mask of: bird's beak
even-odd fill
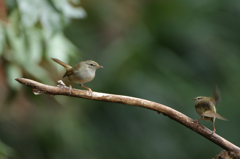
[[[103,68],[103,66],[97,66],[97,68]]]
[[[197,98],[193,98],[193,100],[197,100]]]

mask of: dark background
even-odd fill
[[[34,95],[30,88],[19,84],[14,79],[18,77],[30,78],[46,84],[55,85],[64,73],[64,68],[50,60],[52,56],[72,65],[87,59],[96,61],[105,68],[97,70],[95,79],[85,85],[94,91],[131,96],[146,99],[166,105],[181,112],[194,119],[200,119],[195,110],[193,98],[200,96],[211,96],[214,88],[217,83],[222,95],[222,101],[217,105],[218,113],[230,120],[226,121],[216,120],[216,129],[218,134],[236,145],[240,145],[239,126],[236,122],[240,120],[239,114],[240,80],[240,1],[236,0],[225,1],[221,0],[196,0],[192,1],[180,0],[130,0],[82,0],[80,4],[75,0],[67,1],[41,0],[6,0],[0,28],[0,137],[0,153],[3,158],[18,158],[37,159],[48,158],[54,159],[69,158],[73,159],[128,158],[211,158],[220,153],[221,148],[196,133],[163,115],[153,111],[133,106],[61,96]],[[200,123],[212,130],[212,122],[202,121]],[[74,88],[82,89],[77,84],[73,84]]]

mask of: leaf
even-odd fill
[[[18,5],[20,13],[21,13],[21,20],[23,25],[27,27],[31,27],[35,25],[39,18],[39,16],[41,11],[41,7],[44,0],[41,1],[37,0],[17,0]]]
[[[42,35],[41,35],[42,33],[40,29],[35,28],[31,28],[30,30],[29,28],[27,33],[28,45],[29,43],[28,48],[27,54],[29,55],[27,57],[29,62],[34,63],[39,63],[41,61],[43,52],[42,39]]]
[[[53,83],[50,79],[46,70],[41,67],[35,63],[32,63],[30,68],[29,66],[28,68],[28,65],[25,65],[23,66],[26,71],[34,77],[45,83],[53,84]]]
[[[15,80],[15,79],[20,77],[22,76],[21,69],[19,68],[20,67],[14,64],[8,64],[7,67],[7,76],[8,82],[11,87],[12,88],[16,90],[20,88],[19,82],[18,84]]]
[[[84,9],[81,7],[75,7],[70,4],[68,0],[53,0],[53,2],[57,8],[61,11],[66,18],[76,18],[78,19],[86,17],[86,13]],[[77,1],[75,0],[73,3],[77,4]]]
[[[25,36],[22,34],[18,36],[14,31],[14,26],[10,25],[6,30],[7,36],[9,42],[11,47],[12,47],[12,55],[11,57],[10,55],[8,60],[12,61],[16,61],[18,63],[22,65],[24,65],[27,58],[27,56],[26,51],[27,53],[26,45]]]
[[[47,42],[46,53],[49,60],[52,57],[60,59],[65,62],[67,63],[69,59],[68,60],[69,56],[73,56],[77,54],[79,51],[64,35],[63,33],[60,33],[56,34],[50,38],[49,39],[49,35],[46,35],[45,37]]]
[[[42,12],[41,10],[40,21],[42,25],[45,30],[51,33],[55,33],[54,32],[62,30],[66,24],[66,22],[63,18],[56,10],[46,3],[44,3],[44,4]]]

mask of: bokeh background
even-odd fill
[[[23,86],[13,79],[20,77],[28,78],[54,86],[64,73],[64,68],[49,59],[55,57],[71,65],[90,59],[97,62],[105,68],[97,70],[95,79],[85,85],[94,91],[131,96],[154,101],[171,107],[194,119],[200,119],[195,110],[193,98],[200,95],[211,96],[214,88],[217,83],[222,95],[222,101],[217,105],[218,113],[229,119],[229,122],[216,120],[217,133],[236,145],[240,145],[239,111],[240,81],[240,0],[196,0],[192,1],[180,0],[100,0],[28,0],[1,0],[0,9],[0,152],[0,158],[37,159],[70,159],[139,158],[211,158],[220,153],[221,148],[194,132],[167,117],[150,110],[132,106],[62,96],[34,95],[29,87]],[[201,123],[212,130],[212,122],[201,121]],[[74,88],[82,89],[75,83]]]

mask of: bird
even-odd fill
[[[200,120],[211,121],[212,121],[213,125],[213,129],[212,133],[213,135],[216,131],[215,124],[215,119],[217,118],[223,120],[229,120],[219,115],[216,111],[216,107],[215,105],[220,101],[221,97],[220,92],[217,86],[216,86],[214,90],[213,95],[212,97],[199,96],[195,98],[193,98],[195,101],[195,108],[198,114],[201,118],[197,120],[197,123],[196,130],[198,126]]]
[[[67,77],[68,77],[69,82],[70,82],[69,86],[70,90],[69,89],[70,95],[72,90],[71,82],[77,83],[78,84],[82,87],[89,90],[87,91],[91,94],[92,94],[92,90],[89,88],[83,85],[83,84],[91,81],[94,79],[96,70],[99,68],[103,68],[103,66],[100,66],[97,62],[90,60],[80,62],[74,66],[72,67],[69,65],[65,63],[60,60],[55,58],[51,58],[53,61],[63,66],[66,70],[66,71],[62,78]]]

